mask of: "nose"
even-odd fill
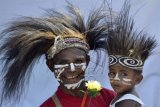
[[[120,79],[118,73],[116,73],[116,76],[112,79],[115,80],[120,81]]]
[[[75,71],[75,65],[72,63],[70,63],[70,68],[72,72]]]

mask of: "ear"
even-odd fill
[[[47,59],[46,62],[47,65],[49,69],[53,72],[54,68],[53,65],[52,61],[53,62],[51,59]]]
[[[142,81],[143,77],[143,75],[142,74],[138,74],[135,79],[135,83],[138,84]]]

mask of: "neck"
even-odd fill
[[[131,89],[122,93],[118,93],[116,97],[112,100],[112,104],[122,97],[123,95],[128,94],[132,94],[138,97],[138,95],[135,90],[134,88],[132,89]]]
[[[77,96],[82,97],[84,94],[84,92],[81,92],[86,90],[85,83],[83,83],[78,87],[80,88],[71,89],[67,89],[64,85],[60,85],[60,89],[65,93],[73,96]]]
[[[133,88],[129,90],[122,93],[118,94],[118,96],[123,96],[125,94],[132,94],[138,96],[137,91],[136,93],[135,88]]]

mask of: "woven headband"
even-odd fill
[[[70,37],[62,38],[61,36],[57,36],[55,39],[54,45],[51,46],[47,52],[47,56],[49,60],[50,59],[54,57],[54,55],[58,53],[62,50],[68,48],[74,47],[82,49],[87,52],[89,51],[89,46],[86,41],[79,38],[74,37]]]
[[[142,70],[143,66],[143,62],[141,60],[135,59],[131,57],[122,56],[118,55],[110,55],[109,58],[109,64],[110,66],[118,63],[121,65],[126,67],[129,68],[137,70]]]

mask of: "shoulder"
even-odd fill
[[[125,101],[128,100],[126,101],[130,100],[138,103],[142,105],[145,105],[139,97],[133,94],[127,94],[123,95],[119,100],[116,101],[118,102]]]
[[[41,107],[56,107],[53,101],[52,102],[52,98],[50,98],[48,99],[39,106]]]
[[[122,107],[126,106],[133,107],[144,107],[145,105],[141,100],[140,98],[133,94],[126,94],[124,95],[115,102],[116,103],[116,107]]]
[[[128,99],[129,100],[124,100],[119,102],[115,104],[116,106],[117,107],[141,107],[141,104],[136,101]]]

